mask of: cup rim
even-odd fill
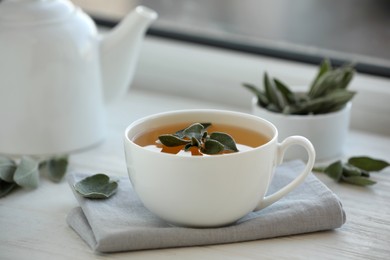
[[[180,158],[182,160],[186,159],[193,160],[201,159],[203,160],[213,158],[223,158],[232,156],[236,156],[245,154],[252,153],[264,147],[270,146],[273,142],[277,141],[278,135],[278,131],[275,125],[269,121],[260,117],[247,113],[228,110],[212,109],[184,109],[182,110],[174,110],[152,114],[138,119],[134,121],[129,125],[125,128],[124,136],[125,142],[137,148],[137,149],[141,149],[145,152],[149,152],[156,155]],[[163,153],[159,153],[146,149],[139,145],[133,142],[129,136],[129,132],[136,126],[148,121],[157,119],[163,116],[170,116],[182,114],[189,114],[204,113],[218,113],[227,115],[240,116],[248,118],[249,120],[253,120],[261,122],[269,127],[273,133],[272,137],[264,144],[256,147],[252,149],[236,153],[220,154],[209,156],[179,156],[175,154]]]

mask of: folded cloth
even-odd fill
[[[173,226],[165,222],[146,209],[133,190],[128,178],[124,177],[120,179],[117,193],[107,200],[93,200],[84,198],[74,191],[80,206],[72,210],[67,217],[67,222],[93,250],[101,252],[113,252],[134,250],[218,244],[255,240],[332,229],[338,228],[345,223],[346,217],[341,204],[337,196],[312,174],[309,174],[304,183],[279,201],[268,207],[259,211],[249,213],[234,224],[228,226],[216,228],[189,228]],[[303,170],[304,164],[300,161],[290,161],[277,167],[269,192],[271,193],[287,184]],[[67,176],[72,189],[74,184],[87,175],[74,173]]]

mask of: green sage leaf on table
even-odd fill
[[[349,163],[344,163],[343,166],[343,175],[346,177],[352,177],[357,176],[370,177],[370,173],[367,171],[361,169]]]
[[[67,168],[68,164],[68,159],[65,155],[65,157],[53,158],[45,161],[40,165],[40,169],[51,181],[56,182],[60,182],[63,178],[66,173]]]
[[[87,177],[78,182],[74,184],[74,189],[80,194],[84,197],[94,199],[106,199],[112,196],[117,190],[118,185],[117,181],[112,181],[107,174],[99,173],[94,175]]]
[[[368,171],[380,171],[389,166],[390,165],[388,162],[381,160],[371,158],[369,157],[363,156],[361,157],[353,157],[348,160],[348,163],[363,170]]]
[[[17,187],[16,183],[12,182],[8,182],[0,179],[0,198],[5,196],[9,193],[16,187]]]
[[[371,180],[366,177],[358,176],[353,176],[347,177],[343,176],[342,179],[345,182],[356,185],[361,186],[365,186],[372,185],[376,184],[376,182]]]
[[[336,161],[325,168],[324,173],[326,173],[328,176],[337,181],[341,181],[340,180],[342,176],[343,170],[342,162],[340,161]]]
[[[334,179],[338,182],[344,182],[360,186],[364,186],[373,185],[377,183],[370,179],[370,171],[380,171],[389,166],[390,164],[384,160],[375,159],[365,156],[359,157],[351,157],[348,161],[344,163],[339,160],[333,163],[326,167],[317,167],[313,168],[313,171],[326,173],[330,177]]]
[[[54,182],[58,182],[62,179],[66,172],[68,161],[67,156],[47,159],[40,163],[32,158],[27,156],[22,156],[19,163],[12,159],[4,156],[0,156],[0,197],[4,196],[13,190],[15,187],[20,186],[25,188],[36,189],[39,185],[39,175],[42,174]]]
[[[9,183],[13,182],[13,179],[16,168],[16,164],[13,160],[3,156],[0,156],[0,179],[4,181]]]
[[[39,185],[39,163],[35,160],[30,157],[26,156],[23,156],[19,164],[16,169],[14,176],[14,182],[20,186],[26,188],[34,189],[38,187]]]

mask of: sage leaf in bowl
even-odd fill
[[[243,82],[242,86],[254,94],[257,98],[259,106],[275,113],[281,113],[289,115],[306,115],[325,114],[341,110],[353,98],[356,92],[347,90],[347,88],[353,77],[355,70],[352,64],[345,64],[338,68],[333,68],[329,60],[325,59],[322,63],[316,76],[306,92],[295,92],[291,90],[289,86],[278,79],[274,78],[268,76],[267,72],[264,72],[263,79],[263,87],[259,88],[252,84]]]
[[[100,173],[87,177],[78,182],[74,184],[74,189],[81,195],[86,198],[95,199],[106,199],[112,196],[117,190],[118,185],[117,181],[111,181],[108,175],[101,173]]]

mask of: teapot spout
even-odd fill
[[[143,39],[148,26],[158,17],[157,13],[153,10],[143,6],[138,6],[123,19],[118,25],[101,38],[100,52],[101,62],[101,71],[104,96],[106,103],[110,102],[120,95],[124,94],[132,81]]]

